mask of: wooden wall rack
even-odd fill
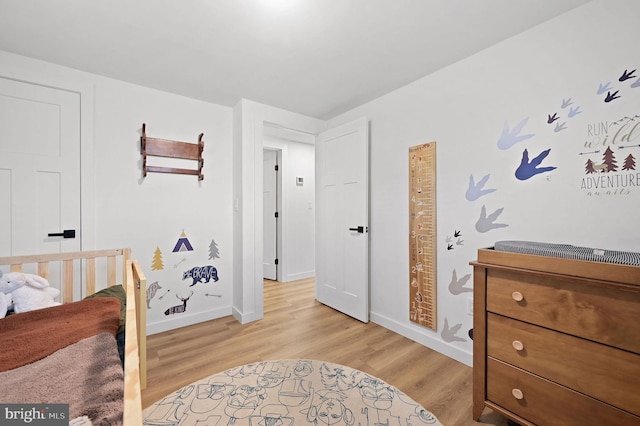
[[[147,172],[169,173],[178,174],[197,175],[200,182],[205,178],[202,172],[204,161],[202,155],[204,149],[203,132],[198,136],[198,144],[154,138],[150,138],[146,136],[146,124],[142,123],[141,149],[141,153],[143,157],[143,176],[147,177]],[[183,159],[198,161],[198,169],[189,169],[147,165],[147,155],[154,156]]]

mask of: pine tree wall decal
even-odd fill
[[[162,259],[162,253],[158,246],[157,247],[154,253],[153,260],[151,267],[152,270],[163,270],[164,268],[163,262]]]
[[[219,249],[216,242],[212,238],[212,240],[209,247],[209,259],[213,259],[220,258],[219,253]]]
[[[608,166],[607,172],[613,172],[617,171],[617,164],[614,153],[609,146],[607,148],[603,155],[603,163],[608,165],[606,166]]]
[[[635,159],[632,154],[629,154],[625,159],[623,165],[622,170],[635,170],[636,168],[636,164]]]

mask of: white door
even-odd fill
[[[0,206],[0,256],[33,254],[80,250],[80,98],[78,93],[8,79],[0,78],[0,192],[2,199]],[[75,231],[75,238],[64,238],[60,236],[47,236],[51,233],[61,233],[66,230]]]
[[[361,321],[368,322],[369,316],[368,216],[368,123],[365,117],[326,131],[318,135],[316,142],[316,201],[317,205],[316,228],[316,297],[318,301]]]
[[[264,279],[277,280],[277,266],[276,262],[277,254],[277,219],[276,215],[277,209],[277,152],[272,150],[264,150],[263,151],[263,214],[264,218],[263,225],[263,275]]]

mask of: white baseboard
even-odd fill
[[[201,312],[194,314],[185,314],[178,316],[173,316],[162,321],[154,322],[147,323],[147,335],[151,335],[191,325],[202,322],[220,318],[231,315],[232,312],[231,307],[222,308]]]
[[[398,322],[387,317],[371,312],[370,319],[373,322],[425,346],[466,365],[472,367],[473,363],[473,358],[472,354],[436,338],[437,334],[433,333],[434,337],[416,330],[404,324]]]
[[[310,270],[312,271],[307,271],[299,273],[292,274],[288,274],[287,276],[283,278],[282,282],[286,282],[299,280],[309,278],[315,277],[315,270]]]
[[[236,309],[237,308],[233,307],[231,315],[241,324],[247,324],[247,323],[259,320],[263,318],[263,316],[259,316],[254,312],[253,312],[249,314],[244,314]]]

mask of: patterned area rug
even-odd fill
[[[329,362],[310,360],[277,360],[239,366],[197,381],[167,396],[143,411],[144,424],[157,426],[178,425],[218,426],[229,425],[270,426],[315,425],[400,426],[441,425],[436,417],[406,395],[394,387],[361,371]]]

